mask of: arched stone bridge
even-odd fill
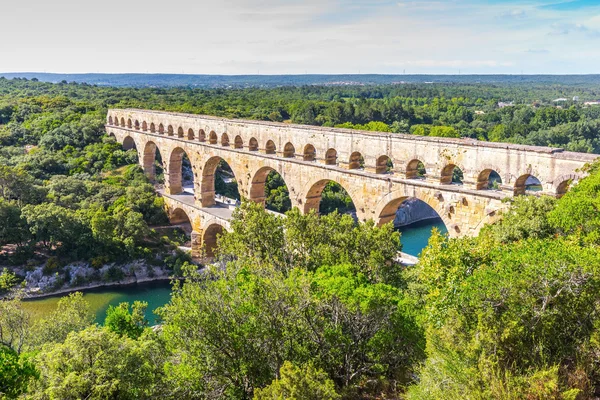
[[[476,235],[484,224],[494,221],[503,205],[503,197],[525,194],[526,183],[530,177],[536,177],[542,185],[541,193],[557,196],[563,195],[570,183],[580,178],[579,168],[598,157],[590,154],[567,152],[562,149],[484,142],[467,139],[438,138],[257,121],[225,119],[215,117],[130,109],[112,109],[108,112],[106,130],[127,148],[137,148],[140,163],[149,177],[153,178],[156,148],[160,153],[164,163],[165,186],[164,195],[172,220],[176,222],[187,214],[193,226],[193,250],[205,243],[210,247],[215,234],[228,227],[231,212],[215,205],[214,173],[220,160],[225,160],[233,170],[241,195],[256,202],[264,202],[264,187],[267,176],[274,169],[286,181],[292,205],[305,212],[318,210],[322,191],[328,182],[335,181],[345,188],[353,200],[359,220],[374,219],[379,225],[393,220],[396,210],[404,200],[414,197],[425,202],[438,212],[452,236]],[[190,160],[194,176],[194,196],[182,196],[182,159],[185,152]],[[501,190],[488,190],[489,177],[493,170],[502,178]],[[451,184],[454,167],[460,167],[464,176],[462,185]],[[418,175],[418,166],[425,166],[425,178]]]

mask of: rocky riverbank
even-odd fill
[[[25,298],[32,298],[41,297],[101,287],[124,285],[161,280],[170,280],[172,272],[162,267],[152,266],[141,259],[130,263],[117,265],[113,263],[104,265],[100,268],[94,268],[87,263],[82,262],[69,264],[52,273],[48,273],[47,264],[28,271],[24,267],[12,269],[17,275],[25,277]]]

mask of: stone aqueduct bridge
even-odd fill
[[[543,185],[543,193],[558,196],[563,194],[570,183],[580,178],[579,169],[597,157],[589,154],[566,152],[561,149],[483,142],[473,140],[426,137],[244,120],[236,120],[205,116],[130,109],[112,109],[108,112],[106,130],[127,148],[137,148],[140,163],[148,176],[153,179],[156,148],[160,151],[164,166],[165,184],[164,195],[172,221],[177,222],[188,217],[193,227],[193,253],[204,243],[211,251],[216,233],[227,228],[231,213],[215,205],[215,171],[220,160],[226,160],[233,172],[241,195],[256,202],[264,202],[264,187],[267,176],[274,169],[285,179],[293,206],[305,212],[318,209],[324,187],[330,180],[339,183],[352,197],[360,221],[372,219],[381,224],[392,221],[400,204],[408,198],[415,197],[427,203],[441,216],[451,236],[476,235],[484,224],[494,221],[503,205],[503,197],[524,194],[528,177],[535,176]],[[182,196],[182,160],[184,152],[190,160],[194,176],[194,196]],[[491,171],[497,172],[502,180],[501,191],[487,189]],[[458,166],[464,173],[463,185],[452,184],[452,172]],[[425,179],[419,178],[417,171],[420,161],[426,169]]]

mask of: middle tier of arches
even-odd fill
[[[314,149],[304,147],[300,158],[289,145],[287,151],[294,154],[295,162],[290,162],[277,156],[266,157],[246,152],[229,151],[221,146],[199,146],[183,141],[165,139],[148,135],[131,135],[126,132],[117,132],[120,142],[138,150],[140,164],[151,180],[156,176],[156,155],[160,154],[165,182],[165,193],[169,195],[182,195],[193,196],[193,203],[200,208],[211,207],[216,204],[215,177],[217,167],[222,160],[228,164],[238,185],[239,193],[242,197],[265,204],[265,179],[271,171],[276,171],[284,180],[288,190],[291,204],[303,212],[318,211],[323,189],[329,182],[336,182],[348,193],[356,209],[357,220],[365,221],[371,218],[380,224],[390,221],[390,208],[396,208],[405,199],[414,197],[424,201],[437,211],[450,232],[462,235],[473,226],[478,230],[483,221],[489,221],[495,214],[489,209],[497,209],[497,199],[465,195],[452,192],[441,194],[435,187],[417,186],[394,182],[384,177],[377,179],[369,178],[370,174],[354,173],[313,163]],[[182,164],[185,157],[190,160],[193,188],[185,193],[182,175]],[[415,179],[419,179],[418,166],[414,163],[409,167],[415,170]],[[389,162],[382,160],[380,166],[387,168]],[[492,202],[494,207],[488,207]]]

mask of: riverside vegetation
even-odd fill
[[[150,328],[144,318],[145,303],[124,304],[108,309],[105,326],[97,325],[80,293],[63,298],[55,312],[33,322],[21,307],[20,279],[11,272],[20,262],[51,257],[58,273],[63,262],[80,259],[100,263],[146,258],[165,263],[173,254],[174,241],[157,237],[148,225],[165,223],[161,202],[136,166],[128,166],[136,157],[105,138],[102,127],[107,104],[174,109],[183,97],[214,96],[214,105],[232,95],[232,107],[250,106],[260,91],[190,91],[183,89],[118,89],[66,84],[58,85],[0,79],[0,103],[2,218],[0,236],[7,268],[0,276],[0,395],[9,398],[53,399],[158,398],[304,399],[377,398],[445,399],[593,399],[600,393],[600,164],[590,165],[589,175],[559,200],[528,195],[514,199],[501,221],[484,229],[477,238],[450,239],[435,232],[417,265],[405,268],[393,262],[401,240],[391,225],[356,224],[351,216],[334,213],[320,217],[291,210],[284,219],[276,217],[254,204],[243,202],[233,215],[232,230],[218,239],[217,263],[201,271],[181,259],[169,262],[186,278],[174,285],[171,302],[158,310],[161,326]],[[595,123],[590,110],[576,105],[569,109],[581,120],[554,125],[576,127]],[[363,88],[274,88],[274,94],[302,92],[368,90]],[[595,151],[597,132],[586,138],[569,137],[567,144],[584,140]],[[543,113],[561,113],[568,110],[545,106]],[[542,111],[521,104],[516,110]],[[489,99],[490,114],[507,112],[493,108]],[[148,97],[148,103],[131,99]],[[460,89],[485,91],[483,87]]]

